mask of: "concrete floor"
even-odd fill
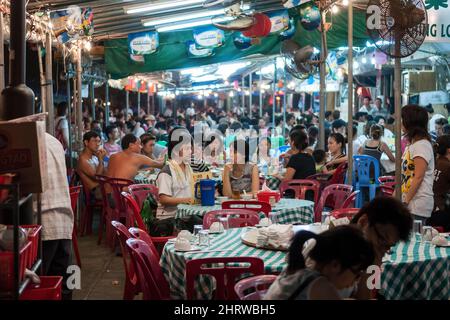
[[[122,300],[125,276],[122,257],[118,256],[109,248],[105,244],[97,245],[97,233],[95,229],[93,235],[81,237],[78,237],[78,241],[82,267],[81,270],[81,290],[74,290],[73,295],[73,300]]]

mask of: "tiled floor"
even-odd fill
[[[119,257],[105,245],[97,245],[97,234],[90,236],[78,237],[79,248],[81,257],[81,290],[75,290],[73,293],[73,300],[121,300],[123,295],[124,281],[125,277],[122,257]]]

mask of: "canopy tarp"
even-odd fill
[[[272,35],[261,39],[261,43],[253,46],[243,51],[236,48],[233,42],[235,33],[231,32],[226,33],[224,45],[216,49],[213,56],[202,58],[190,58],[187,53],[186,42],[194,39],[192,30],[174,32],[160,33],[159,38],[160,46],[155,53],[145,56],[145,63],[132,61],[128,51],[128,42],[126,38],[105,41],[105,55],[106,69],[113,79],[120,79],[134,74],[193,67],[236,60],[257,54],[270,55],[279,53],[281,40],[278,35]],[[346,11],[342,10],[337,14],[333,14],[331,19],[332,27],[327,33],[327,41],[329,50],[347,46],[347,35],[348,17]],[[321,37],[319,30],[308,31],[303,28],[296,16],[297,29],[293,39],[301,45],[311,45],[320,49]],[[364,46],[369,38],[366,32],[364,11],[354,10],[354,29],[353,36],[354,46]]]

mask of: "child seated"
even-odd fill
[[[324,150],[318,149],[319,150],[314,150],[312,155],[314,159],[316,166],[316,171],[319,172],[321,171],[326,162],[326,153]]]

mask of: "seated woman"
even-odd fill
[[[369,137],[359,149],[358,153],[362,155],[368,155],[373,157],[379,161],[380,165],[381,175],[385,174],[383,167],[381,165],[380,160],[383,153],[386,153],[390,161],[394,162],[395,158],[391,151],[385,142],[381,141],[383,129],[380,125],[374,124],[370,129]]]
[[[277,278],[265,295],[264,300],[340,300],[339,290],[354,286],[374,259],[374,251],[372,246],[364,237],[362,232],[353,226],[340,226],[318,234],[307,231],[301,231],[296,233],[290,247],[288,255],[288,267]],[[306,242],[312,238],[316,242],[312,249],[303,249]]]
[[[275,156],[275,152],[271,147],[271,139],[268,137],[263,137],[259,138],[259,143],[256,151],[253,155],[252,160],[253,163],[257,163],[259,168],[265,168],[268,166],[278,166],[278,160]],[[263,172],[264,174],[268,174],[268,172]]]
[[[237,195],[244,191],[256,195],[259,189],[259,174],[257,165],[253,164],[249,162],[249,145],[247,141],[243,140],[235,140],[231,145],[232,163],[225,165],[223,175],[223,195],[229,197],[237,197]]]
[[[290,133],[289,139],[292,152],[288,163],[286,172],[284,176],[274,175],[281,180],[304,179],[316,173],[316,168],[314,158],[308,153],[304,150],[308,147],[308,138],[304,130],[297,130]]]
[[[192,137],[186,129],[177,128],[172,131],[169,136],[168,153],[169,159],[158,175],[156,183],[159,190],[159,203],[162,205],[158,209],[156,220],[149,229],[151,236],[168,236],[172,234],[175,228],[175,213],[179,204],[189,204],[193,203],[193,195],[192,191],[193,177],[193,172],[190,165],[192,150]],[[180,229],[187,229],[192,231],[194,224],[198,223],[194,218],[201,219],[191,215],[188,219],[182,219]]]
[[[345,139],[343,135],[339,133],[331,133],[328,139],[328,146],[329,154],[328,161],[322,169],[322,173],[334,174],[338,166],[342,163],[348,160],[345,154],[345,147],[346,149]]]

